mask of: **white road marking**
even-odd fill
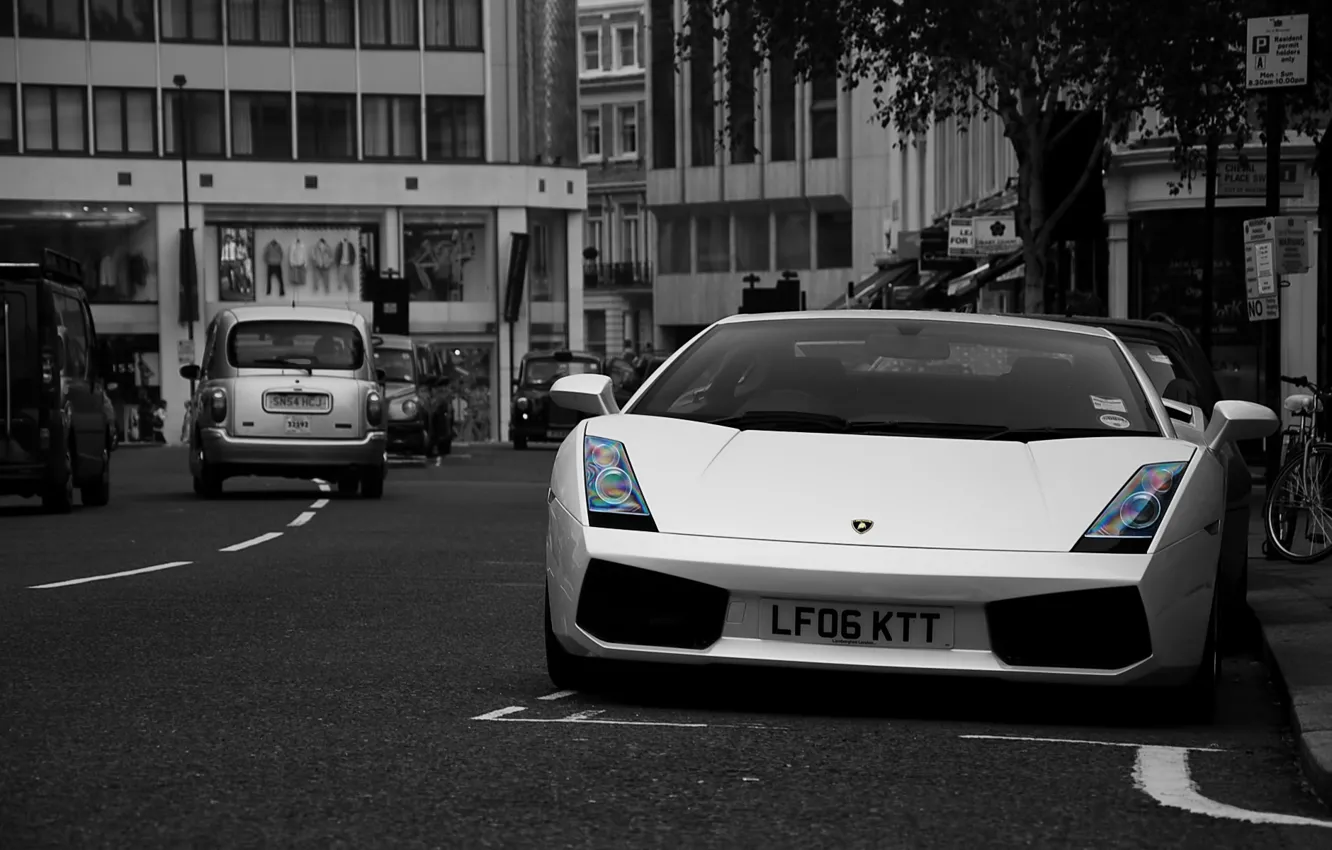
[[[76,579],[29,587],[28,589],[51,589],[141,574],[183,566],[194,563],[190,561],[182,561],[180,562],[170,562],[138,569]]]
[[[288,524],[291,527],[298,527],[303,525],[316,516],[315,512],[307,511],[300,514]]]
[[[502,708],[470,719],[480,721],[489,720],[498,720],[509,714],[525,711],[525,707],[517,706],[508,706],[510,707]]]
[[[1154,745],[1149,745],[1127,742],[1100,741],[1077,739],[1049,738],[1014,736],[984,735],[961,735],[960,738],[975,740],[1001,740],[1031,742],[1111,746],[1140,748]],[[1157,747],[1161,749],[1184,752],[1190,751],[1205,752],[1227,752],[1223,749],[1206,747]]]
[[[312,503],[310,507],[315,510],[320,509],[327,506],[330,500],[321,498]]]
[[[1215,818],[1237,820],[1255,824],[1268,824],[1332,828],[1332,821],[1297,816],[1247,810],[1214,801],[1203,796],[1190,776],[1187,749],[1155,746],[1143,746],[1138,749],[1133,775],[1135,786],[1162,805]]]
[[[561,719],[565,722],[578,722],[588,720],[597,715],[606,713],[604,710],[588,710],[575,713]]]
[[[546,701],[550,701],[562,699],[576,694],[576,691],[572,690],[562,690],[544,696],[538,697],[539,700]]]
[[[243,542],[219,549],[220,552],[235,552],[261,544],[277,538],[283,536],[283,532],[269,532]]]
[[[321,483],[317,486],[321,492],[331,492],[331,485],[325,483]]]
[[[718,724],[651,721],[639,721],[592,719],[595,715],[605,712],[601,710],[594,710],[578,712],[563,718],[510,717],[525,710],[523,706],[509,706],[471,718],[475,721],[596,725],[646,727],[688,728],[694,729],[717,728],[743,728],[782,731],[781,727],[774,727],[755,724]]]
[[[320,478],[311,479],[314,483],[318,485],[324,485],[329,483],[325,480]]]

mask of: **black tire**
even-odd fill
[[[1214,593],[1202,658],[1197,669],[1189,682],[1180,688],[1175,704],[1175,715],[1180,722],[1204,725],[1211,724],[1215,719],[1220,679],[1220,645],[1219,636],[1222,631],[1222,615],[1219,594]]]
[[[336,485],[337,493],[341,496],[351,497],[356,495],[360,488],[361,480],[359,477],[346,477],[337,481]]]
[[[362,497],[369,499],[379,499],[383,497],[386,471],[380,467],[363,473],[360,480]]]
[[[526,437],[517,436],[512,439],[513,448],[516,450],[526,450],[528,446]]]
[[[67,514],[72,511],[74,500],[74,454],[71,446],[67,443],[65,447],[65,454],[61,481],[54,482],[45,489],[41,497],[43,509],[50,513]]]
[[[193,478],[193,488],[196,496],[207,499],[219,498],[223,491],[223,480],[216,470],[208,463],[203,451],[199,448],[199,461],[200,473]]]
[[[105,506],[110,502],[111,488],[111,474],[110,467],[112,446],[110,434],[107,434],[104,446],[102,471],[97,480],[81,488],[81,500],[83,505],[89,507],[100,507]]]
[[[545,597],[544,629],[546,662],[549,679],[556,688],[567,690],[594,690],[597,680],[595,660],[574,656],[563,649],[554,633],[549,598],[548,582]]]

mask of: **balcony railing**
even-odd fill
[[[597,289],[652,289],[653,277],[651,264],[645,262],[627,261],[625,262],[584,262],[584,290]]]

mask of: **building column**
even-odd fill
[[[496,439],[502,442],[507,441],[513,391],[513,381],[517,376],[517,367],[530,345],[530,280],[525,287],[517,322],[511,326],[504,321],[503,312],[509,268],[511,233],[528,233],[527,209],[523,208],[499,208],[496,212],[495,226],[496,274],[495,280],[497,332],[498,349],[496,355],[497,370],[494,396],[498,407]]]
[[[578,210],[568,212],[566,229],[567,301],[567,325],[568,345],[571,350],[584,350],[587,345],[584,309],[584,284],[582,255],[584,236],[584,211]]]
[[[384,208],[381,218],[380,229],[379,261],[381,270],[393,269],[403,274],[401,250],[402,246],[402,239],[401,212],[397,207]]]
[[[1128,247],[1129,219],[1127,215],[1111,217],[1107,215],[1108,234],[1107,239],[1108,261],[1107,301],[1108,315],[1112,318],[1129,318],[1129,251]]]
[[[179,375],[178,343],[189,338],[190,327],[178,321],[181,298],[179,266],[181,230],[184,225],[184,206],[180,204],[158,204],[156,211],[159,338],[159,375],[162,399],[166,404],[166,420],[163,432],[168,444],[179,445],[185,409],[190,393],[189,381]],[[204,277],[205,263],[219,259],[203,256],[204,206],[192,204],[189,209],[191,226],[193,230],[200,321],[194,323],[195,363],[202,357],[204,336],[207,328]]]

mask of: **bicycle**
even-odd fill
[[[1303,376],[1296,378],[1281,376],[1281,382],[1309,391],[1288,396],[1284,403],[1285,410],[1296,417],[1298,423],[1283,432],[1282,464],[1265,499],[1264,514],[1267,550],[1292,563],[1316,563],[1332,554],[1332,443],[1325,439],[1320,429],[1319,416],[1332,393],[1319,387]],[[1295,551],[1297,536],[1310,545],[1310,552],[1300,553]],[[1301,535],[1299,518],[1303,512],[1308,517]]]

